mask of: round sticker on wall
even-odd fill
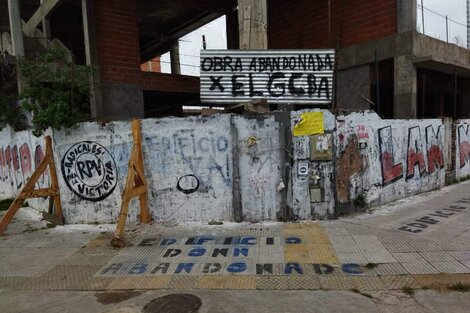
[[[63,177],[67,185],[74,194],[83,199],[95,202],[102,200],[109,196],[116,187],[118,175],[116,164],[112,156],[106,148],[96,142],[90,141],[84,141],[75,144],[67,150],[62,159],[61,166]]]

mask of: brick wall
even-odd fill
[[[160,57],[157,57],[153,59],[142,64],[141,65],[141,70],[147,72],[161,72],[161,66]]]
[[[123,83],[137,84],[141,82],[140,69],[139,36],[138,21],[137,0],[117,0],[113,1],[95,0],[95,14],[98,61],[100,68],[102,80]]]
[[[396,0],[331,0],[331,45],[328,36],[328,8],[326,0],[298,0],[294,1],[276,0],[268,0],[269,49],[283,49],[287,48],[298,49],[309,49],[335,47],[345,47],[376,39],[396,33],[397,29],[397,5]]]

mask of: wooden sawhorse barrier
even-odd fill
[[[140,120],[133,120],[131,124],[133,140],[134,144],[128,166],[128,173],[125,188],[122,195],[122,203],[118,219],[115,233],[111,241],[111,245],[114,247],[124,247],[126,243],[124,238],[125,228],[130,200],[135,197],[139,196],[140,210],[140,222],[146,224],[151,222],[151,217],[149,212],[148,199],[148,186],[144,174],[144,170],[142,148],[141,139]]]
[[[0,222],[0,235],[3,235],[7,227],[19,209],[23,204],[24,200],[33,198],[46,197],[48,196],[53,197],[54,208],[55,208],[52,218],[56,224],[63,225],[62,207],[61,204],[57,175],[54,160],[51,140],[51,136],[46,136],[45,140],[46,144],[46,154],[32,175],[8,209]],[[49,166],[51,182],[51,187],[47,188],[37,189],[34,188],[36,183],[42,174],[46,171]]]

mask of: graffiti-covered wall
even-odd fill
[[[0,199],[15,197],[19,190],[23,187],[43,158],[45,154],[45,144],[43,139],[35,137],[32,133],[28,131],[15,132],[8,127],[0,131]],[[41,176],[36,184],[36,188],[44,188],[49,186],[49,177],[47,174]],[[36,200],[30,200],[29,203],[36,206],[40,206],[47,210],[45,206],[46,202],[41,199]]]
[[[338,202],[345,203],[351,201],[361,194],[366,196],[370,204],[382,204],[423,192],[439,188],[445,184],[445,161],[444,128],[442,121],[437,119],[421,120],[382,120],[374,113],[355,113],[337,118],[337,136],[338,140],[337,161],[338,167],[337,188]]]
[[[446,166],[450,162],[444,141],[450,137],[441,120],[383,120],[374,113],[367,112],[336,116],[326,110],[304,110],[282,114],[259,116],[220,115],[179,118],[146,119],[142,121],[142,142],[145,172],[149,187],[148,199],[152,216],[157,221],[186,221],[235,220],[254,221],[263,220],[328,218],[337,215],[340,208],[347,207],[360,195],[364,195],[371,206],[385,203],[441,187],[444,183]],[[51,132],[64,214],[66,223],[116,222],[118,216],[133,143],[130,122],[114,122],[103,125],[96,123],[83,123],[72,129]],[[14,132],[7,128],[0,132],[0,199],[14,197],[25,183],[44,156],[44,137],[37,138],[28,131]],[[455,156],[457,178],[470,175],[470,143],[469,120],[456,123]],[[138,218],[137,201],[133,200],[129,210],[129,219],[135,222]],[[48,202],[41,198],[28,203],[41,210],[47,210]],[[48,175],[42,175],[37,188],[46,188],[50,182]]]
[[[292,184],[291,188],[292,196],[291,204],[293,217],[297,219],[328,218],[334,215],[335,198],[334,195],[334,176],[335,168],[333,156],[334,144],[335,116],[327,110],[315,110],[323,114],[323,124],[324,128],[323,133],[311,135],[294,135],[292,138],[293,154],[293,162],[291,174],[291,178]],[[293,127],[301,122],[302,114],[308,112],[308,110],[291,112],[291,123]]]
[[[455,170],[456,178],[460,179],[470,175],[470,120],[460,120],[455,123]]]

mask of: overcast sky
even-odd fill
[[[427,35],[438,38],[445,41],[446,39],[446,21],[445,16],[447,15],[449,19],[449,42],[456,43],[456,36],[460,42],[460,45],[466,45],[466,19],[466,0],[422,0],[424,8],[424,21],[425,26],[424,30]],[[422,22],[422,15],[421,8],[418,6],[417,15],[417,26],[419,31],[423,33]],[[421,0],[417,0],[418,5],[421,5]],[[455,21],[464,25],[460,25],[454,22]]]
[[[447,15],[449,19],[449,42],[456,43],[466,47],[466,5],[466,0],[423,0],[425,26],[424,30],[427,35],[446,41],[446,21],[445,16]],[[187,75],[199,75],[199,52],[202,48],[202,35],[206,35],[207,49],[226,49],[225,16],[218,19],[183,37],[179,40],[180,48],[180,58],[182,74]],[[170,73],[170,58],[168,53],[161,57],[162,72]],[[421,7],[417,8],[417,29],[423,33]],[[417,0],[417,4],[421,5],[421,0]]]

